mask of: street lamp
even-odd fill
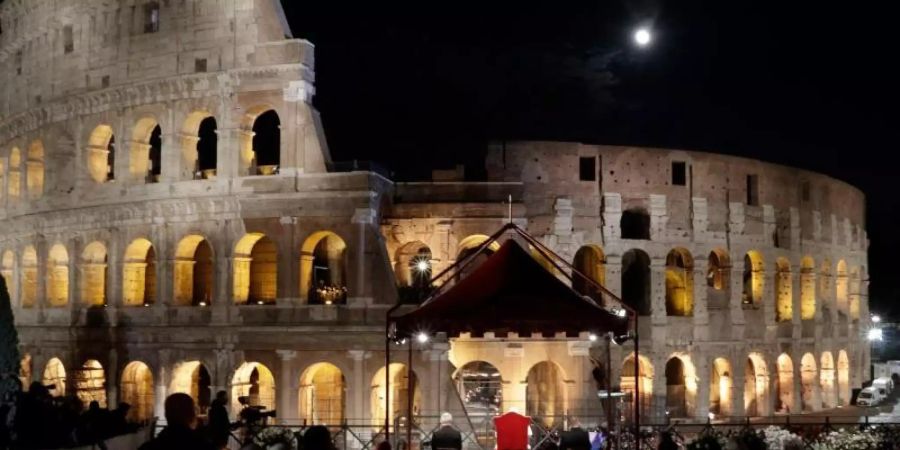
[[[880,316],[876,314],[871,316],[871,322],[877,324],[881,322],[881,320]]]
[[[879,341],[879,342],[883,340],[883,332],[881,328],[873,328],[869,330],[868,329],[867,338],[868,340],[874,342]]]

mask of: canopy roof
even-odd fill
[[[430,333],[445,332],[450,338],[467,331],[478,337],[487,331],[501,335],[512,332],[522,335],[540,333],[549,337],[564,331],[568,336],[576,336],[582,332],[604,333],[611,331],[618,335],[627,333],[629,321],[603,308],[590,298],[578,293],[545,268],[514,240],[509,239],[488,259],[450,288],[437,294],[416,309],[394,319],[396,336],[408,336],[421,331]],[[525,232],[512,225],[520,234]]]

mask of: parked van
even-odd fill
[[[881,403],[885,399],[884,389],[873,387],[867,387],[860,392],[857,398],[857,405],[862,406],[875,406]]]
[[[882,378],[877,378],[872,382],[872,387],[884,390],[885,396],[890,395],[894,387],[892,378],[887,377],[880,377]]]

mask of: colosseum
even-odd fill
[[[237,397],[247,395],[252,403],[277,410],[279,423],[349,424],[364,435],[405,414],[407,401],[424,423],[456,402],[480,413],[516,408],[552,421],[564,416],[603,417],[592,372],[607,350],[602,340],[508,334],[461,335],[398,348],[385,367],[385,316],[399,298],[467,255],[510,220],[639,312],[641,347],[636,365],[630,343],[611,347],[612,381],[627,392],[640,382],[640,400],[648,422],[668,416],[689,418],[761,416],[815,412],[847,404],[868,373],[867,239],[864,227],[865,196],[852,186],[819,174],[754,160],[699,152],[551,142],[506,142],[489,144],[485,181],[466,181],[461,170],[435,170],[430,182],[395,181],[366,165],[332,161],[314,105],[314,46],[292,35],[278,0],[104,1],[5,0],[0,9],[0,269],[10,291],[23,354],[21,380],[51,385],[54,393],[107,404],[130,403],[137,420],[161,415],[162,400],[172,392],[189,392],[204,410],[217,390],[228,390],[235,411]],[[590,287],[577,283],[570,288],[583,293]]]

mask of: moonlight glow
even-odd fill
[[[642,47],[648,45],[651,41],[651,34],[649,30],[645,28],[640,28],[634,32],[634,39],[637,44]]]

